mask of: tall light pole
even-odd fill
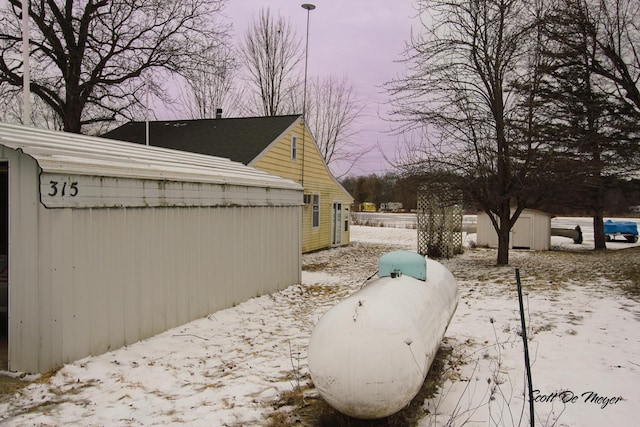
[[[30,54],[29,39],[29,0],[22,0],[22,15],[21,24],[23,48],[23,63],[22,67],[23,71],[23,102],[22,117],[23,125],[27,126],[31,125],[30,83],[30,62],[29,58]]]
[[[306,125],[307,127],[306,118],[306,105],[307,83],[308,56],[309,34],[309,21],[310,11],[315,9],[317,7],[314,5],[309,3],[305,3],[300,6],[307,11],[306,35],[305,56],[304,82],[303,93],[303,109],[302,113],[303,123],[302,154],[301,175],[301,184],[304,188],[304,178],[305,156],[305,145]]]

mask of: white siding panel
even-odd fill
[[[151,256],[143,257],[137,257],[136,254],[140,254],[152,247],[156,244],[154,234],[154,225],[155,209],[146,214],[147,218],[139,218],[131,226],[130,236],[136,236],[128,240],[133,244],[131,262],[135,265],[135,260],[139,259],[137,266],[138,275],[136,279],[140,285],[140,292],[141,298],[139,310],[140,322],[140,336],[152,336],[163,330],[154,326],[154,299],[157,298],[157,291],[153,285],[156,279],[154,275],[158,275],[162,272],[154,266],[153,260]],[[131,212],[144,217],[145,210],[138,209]],[[148,236],[145,243],[139,236]],[[139,230],[135,230],[135,224],[139,224]]]
[[[99,354],[140,340],[259,295],[275,291],[300,281],[300,207],[287,207],[170,208],[98,209],[40,209],[41,274],[39,291],[26,285],[23,292],[15,295],[11,323],[18,332],[31,334],[11,340],[12,353],[20,357],[11,361],[10,369],[29,372],[40,371],[93,354]],[[40,355],[38,360],[28,355]]]
[[[525,209],[512,229],[512,233],[510,241],[510,247],[522,244],[521,242],[526,242],[525,247],[531,246],[530,249],[537,250],[549,250],[550,246],[550,241],[551,219],[550,215],[537,210]],[[498,237],[489,217],[485,212],[478,213],[477,228],[477,242],[478,246],[498,247]],[[527,226],[524,225],[526,221]]]
[[[41,222],[38,217],[38,169],[35,161],[10,150],[3,149],[3,157],[9,159],[10,204],[9,259],[9,339],[11,344],[9,348],[9,367],[24,365],[34,367],[39,365],[39,354],[34,345],[39,339],[40,313],[38,309],[41,299],[40,274],[45,274],[48,269],[39,262],[41,257],[38,238]]]
[[[191,206],[223,206],[244,205],[248,206],[265,205],[298,205],[302,203],[299,190],[224,184],[121,178],[50,173],[42,172],[40,179],[41,202],[48,208],[128,207]]]
[[[63,353],[63,320],[58,311],[53,310],[56,304],[63,304],[64,289],[57,289],[53,281],[59,273],[53,266],[56,254],[52,249],[55,237],[52,232],[41,238],[37,252],[32,253],[32,259],[26,262],[33,262],[34,266],[38,265],[38,280],[37,285],[38,298],[33,305],[26,307],[29,317],[38,318],[38,328],[46,328],[50,330],[51,336],[56,338],[48,348],[43,348],[38,357],[40,362],[57,358],[61,358]],[[50,229],[52,220],[50,216],[39,216],[39,229]],[[23,288],[15,271],[11,279],[18,279],[13,283],[14,289]],[[10,257],[15,257],[15,246],[19,246],[13,244],[14,248],[10,248]],[[16,315],[14,307],[10,306],[10,315]],[[22,264],[24,260],[20,259],[14,259]],[[57,279],[56,284],[65,283]],[[43,283],[50,283],[50,286],[44,286]],[[71,284],[70,280],[65,284]]]
[[[547,214],[543,213],[539,213],[534,216],[535,223],[534,226],[534,250],[550,250],[551,234],[551,216]]]
[[[73,231],[71,210],[51,212],[51,215],[41,215],[43,226],[40,230],[51,230],[40,234],[42,252],[41,265],[50,270],[41,277],[41,293],[43,297],[38,309],[42,317],[40,330],[58,339],[54,343],[52,338],[50,348],[43,348],[41,354],[47,354],[43,362],[63,357],[73,357],[81,354],[79,346],[77,342],[83,338],[78,336],[78,332],[64,329],[64,325],[76,322],[81,323],[88,322],[89,318],[74,310],[68,310],[72,307],[82,307],[82,300],[88,299],[83,293],[85,289],[75,289],[73,265]],[[73,297],[73,305],[66,300]]]

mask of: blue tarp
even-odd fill
[[[616,221],[608,220],[604,222],[604,233],[608,235],[620,234],[627,235],[638,235],[637,225],[635,222],[627,221]]]

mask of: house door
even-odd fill
[[[341,230],[342,216],[342,202],[334,202],[332,206],[332,245],[340,245],[342,240],[341,241],[342,234]]]
[[[8,181],[8,162],[0,162],[0,370],[8,370],[8,316],[9,312],[8,295],[8,247],[9,224],[8,207],[8,192],[9,188]]]

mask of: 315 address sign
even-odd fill
[[[63,181],[63,182],[51,180],[49,181],[50,187],[50,191],[48,192],[48,196],[55,197],[66,197],[64,196],[76,197],[79,192],[78,182],[76,181],[69,182]]]

